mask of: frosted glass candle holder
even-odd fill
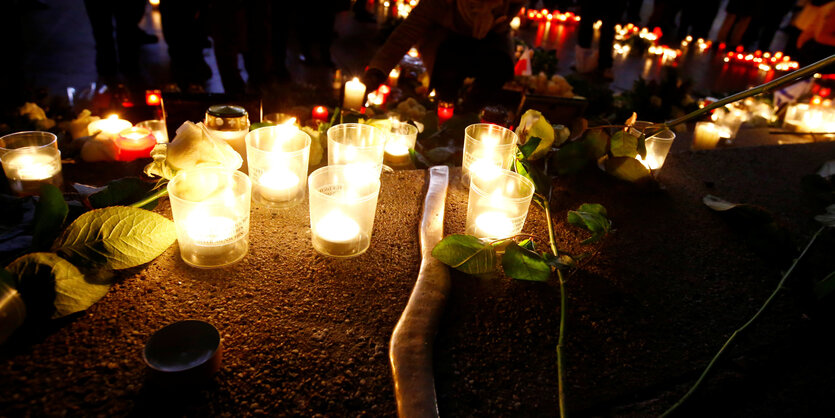
[[[486,239],[502,239],[511,237],[520,233],[525,221],[534,191],[534,185],[530,180],[516,173],[506,170],[500,170],[494,177],[487,179],[475,175],[471,179],[468,202],[466,228],[467,234]]]
[[[243,107],[234,105],[213,105],[206,111],[204,123],[210,135],[215,138],[223,140],[228,144],[242,157],[243,163],[240,170],[246,173],[248,168],[247,159],[245,138],[249,131],[250,124],[246,110]]]
[[[281,125],[258,128],[250,132],[246,138],[249,171],[249,175],[253,183],[253,200],[265,206],[283,208],[291,207],[303,201],[306,193],[306,183],[311,139],[309,135],[291,125]]]
[[[327,130],[328,142],[328,165],[350,165],[368,172],[376,172],[376,177],[380,176],[384,157],[384,148],[388,135],[381,130],[370,125],[351,123],[346,123],[333,126]]]
[[[312,233],[312,244],[315,250],[323,255],[337,257],[354,257],[360,255],[369,249],[380,186],[379,178],[357,182],[350,172],[351,167],[342,165],[321,167],[311,174],[308,181],[310,217]]]
[[[0,161],[12,191],[19,195],[35,195],[39,193],[41,184],[50,184],[60,187],[62,183],[62,176],[61,155],[58,149],[56,135],[48,132],[34,131],[26,131],[7,135],[0,138]]]
[[[418,130],[415,126],[407,123],[393,122],[384,150],[384,162],[389,165],[395,167],[400,167],[408,165],[411,161],[409,150],[415,147]]]
[[[230,265],[240,260],[247,254],[249,246],[248,241],[250,209],[251,184],[248,175],[221,167],[200,167],[179,172],[168,184],[168,188],[181,256],[186,263],[196,268],[215,268]]]
[[[164,120],[146,120],[136,124],[136,127],[144,128],[150,130],[155,139],[158,144],[168,143],[169,141],[166,124]]]
[[[518,137],[513,131],[497,125],[480,123],[468,126],[465,130],[465,138],[463,151],[462,174],[462,181],[465,186],[469,186],[471,177],[480,177],[486,180],[494,179],[501,173],[501,169],[510,169],[514,159]]]

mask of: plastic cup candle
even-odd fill
[[[329,114],[327,107],[323,106],[315,106],[312,111],[312,118],[316,120],[323,121],[327,121]]]
[[[132,161],[139,158],[150,158],[150,151],[154,148],[157,143],[155,138],[149,130],[145,128],[133,127],[122,131],[115,141],[117,151],[116,158],[119,161]]]
[[[372,177],[380,177],[384,156],[384,148],[388,135],[381,130],[370,125],[351,123],[346,123],[333,126],[327,130],[328,142],[328,165],[344,165],[359,166],[363,170],[354,169],[355,173],[360,171],[372,174]]]
[[[340,165],[332,165],[318,169],[311,174],[308,181],[310,206],[310,218],[312,233],[312,245],[317,252],[324,255],[338,257],[353,257],[364,253],[369,247],[380,186],[380,178],[373,178],[368,181],[356,182],[350,172],[352,167]]]
[[[242,107],[234,105],[216,105],[210,107],[206,113],[204,123],[210,135],[216,138],[224,140],[228,144],[237,152],[241,155],[243,162],[240,170],[247,173],[247,159],[245,138],[249,130],[250,125],[246,110]]]
[[[805,113],[809,110],[810,106],[806,103],[798,103],[792,105],[787,108],[785,117],[783,127],[790,130],[799,131],[801,128]]]
[[[345,87],[343,104],[343,108],[358,110],[362,107],[365,96],[366,87],[356,76],[353,79],[345,83]]]
[[[500,170],[496,177],[492,179],[473,177],[470,187],[467,212],[466,233],[480,238],[491,239],[502,239],[511,237],[520,233],[524,224],[534,191],[534,186],[532,182],[519,174],[506,170]]]
[[[676,136],[674,132],[669,129],[664,129],[654,133],[653,132],[659,129],[650,127],[652,124],[648,122],[639,121],[634,124],[634,128],[645,134],[652,134],[645,138],[646,153],[646,157],[642,158],[639,154],[636,158],[648,169],[652,171],[660,169],[663,165],[674,140]]]
[[[116,139],[123,130],[133,127],[131,122],[120,118],[115,114],[111,114],[107,118],[94,121],[88,125],[88,135],[92,135],[100,131],[96,138],[103,139]]]
[[[250,177],[253,183],[253,200],[266,206],[284,208],[294,206],[304,200],[311,139],[309,135],[295,127],[292,121],[281,125],[264,127],[253,130],[246,136],[249,169]]]
[[[692,145],[692,149],[697,150],[701,150],[714,149],[722,136],[722,132],[725,131],[727,136],[729,136],[729,132],[727,132],[727,128],[723,128],[712,122],[701,121],[696,123],[694,132],[694,136]]]
[[[465,137],[463,153],[462,174],[463,185],[469,186],[471,177],[479,177],[490,180],[496,177],[501,169],[509,169],[513,161],[518,137],[513,131],[497,125],[480,123],[468,126],[465,130]]]
[[[203,268],[214,268],[221,267],[237,262],[247,254],[249,246],[248,242],[251,186],[249,177],[239,171],[230,170],[220,167],[200,167],[179,172],[168,184],[168,188],[181,256],[186,263],[194,267]]]
[[[39,193],[41,184],[50,184],[60,187],[62,183],[62,170],[60,152],[57,147],[57,137],[53,133],[36,131],[26,131],[7,135],[0,138],[0,161],[12,191],[19,195],[34,195]]]
[[[408,165],[411,161],[409,150],[414,148],[418,131],[416,127],[410,124],[393,120],[389,136],[384,149],[384,163],[395,167]]]
[[[143,128],[150,130],[155,139],[158,144],[168,143],[169,141],[166,124],[164,120],[147,120],[136,124],[136,127]]]

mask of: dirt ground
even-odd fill
[[[387,353],[389,336],[409,296],[420,263],[417,239],[425,172],[403,171],[384,175],[371,246],[367,254],[345,261],[318,256],[311,247],[307,203],[282,212],[253,207],[249,255],[233,267],[216,270],[192,270],[180,260],[176,244],[148,265],[126,272],[105,298],[85,312],[42,329],[26,329],[0,350],[0,415],[293,415],[316,416],[392,415],[396,413]],[[664,190],[647,190],[611,179],[594,169],[556,182],[553,211],[560,250],[576,255],[589,254],[567,283],[566,396],[572,416],[656,416],[683,394],[721,342],[755,310],[778,282],[786,261],[769,255],[726,220],[700,203],[708,192],[732,201],[757,204],[771,211],[792,235],[793,248],[805,242],[816,228],[811,218],[823,207],[800,191],[800,178],[835,156],[835,143],[678,153],[670,156],[659,178]],[[484,280],[453,273],[453,290],[435,347],[436,381],[442,416],[552,416],[557,414],[556,347],[559,318],[558,283],[529,283],[497,277]],[[808,283],[833,270],[831,233],[818,244],[829,251],[805,267],[751,330],[739,338],[702,390],[682,410],[687,416],[813,416],[833,409],[835,369],[826,316],[808,298]],[[225,348],[222,368],[208,387],[168,394],[146,384],[141,352],[147,337],[166,324],[188,318],[208,320],[220,330]],[[565,223],[566,212],[587,201],[604,204],[616,229],[597,246],[580,245],[586,233]],[[446,233],[464,232],[467,193],[453,176],[447,206]],[[524,227],[543,249],[548,244],[543,211],[535,207]],[[167,202],[159,210],[170,216]]]

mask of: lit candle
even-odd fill
[[[438,119],[439,125],[444,123],[453,117],[454,111],[454,106],[452,103],[444,102],[439,102],[437,111],[438,113]]]
[[[386,163],[394,165],[400,165],[408,163],[410,160],[409,149],[403,142],[396,140],[389,140],[385,146],[385,159]]]
[[[50,147],[38,149],[17,149],[6,152],[0,159],[11,189],[19,195],[33,195],[39,193],[40,185],[44,183],[52,184],[59,187],[62,183],[60,153],[57,149]]]
[[[360,243],[360,226],[355,220],[348,216],[338,209],[334,209],[321,218],[316,224],[313,233],[313,245],[326,253],[334,255],[348,255],[354,253]]]
[[[366,87],[356,76],[353,79],[345,83],[345,88],[343,106],[346,109],[350,109],[359,110],[362,106],[365,93]]]
[[[133,126],[131,122],[121,119],[115,114],[110,114],[107,118],[94,121],[88,125],[88,135],[92,135],[99,131],[101,132],[97,135],[97,139],[116,139],[121,132]]]
[[[207,111],[205,117],[204,124],[209,134],[216,138],[224,141],[229,145],[242,157],[243,163],[239,170],[245,173],[248,172],[246,145],[245,138],[249,130],[250,123],[248,117],[248,113],[243,107],[234,105],[213,105]]]
[[[639,155],[635,157],[643,166],[649,170],[654,170],[659,169],[661,165],[657,159],[653,156],[647,155],[646,160]]]
[[[388,79],[388,84],[393,87],[396,87],[399,80],[400,73],[401,71],[399,67],[395,67],[390,71]]]
[[[489,180],[494,179],[500,175],[502,170],[501,161],[495,161],[489,158],[478,158],[469,167],[470,173],[484,180]]]
[[[515,16],[511,21],[510,24],[511,30],[512,28],[515,32],[516,31],[520,28],[521,24],[521,20],[519,16]]]
[[[418,131],[416,127],[407,123],[401,122],[395,118],[390,118],[389,122],[391,126],[388,139],[384,148],[384,162],[393,167],[402,167],[410,164],[411,160],[409,150],[415,146]]]
[[[136,127],[145,128],[150,130],[155,139],[158,144],[168,143],[169,141],[166,124],[164,120],[147,120],[136,124]]]
[[[284,168],[275,168],[265,172],[259,176],[256,182],[260,186],[258,192],[267,199],[273,201],[287,201],[293,198],[297,193],[300,182],[299,176],[291,171]]]
[[[152,150],[157,142],[156,138],[151,134],[151,131],[145,128],[133,127],[125,130],[121,132],[118,138],[114,141],[117,148],[116,161],[132,161],[139,158],[149,158],[151,149]]]
[[[324,106],[319,105],[321,106],[315,106],[312,111],[312,118],[315,120],[323,121],[327,121],[329,114],[329,113],[328,109]]]
[[[721,129],[721,127],[711,122],[698,122],[695,127],[692,149],[699,150],[711,149],[715,148],[720,138],[721,133],[726,130]],[[728,132],[724,133],[729,136]]]
[[[475,236],[483,238],[506,238],[512,236],[515,230],[512,220],[504,213],[493,211],[489,211],[478,215],[475,220],[476,232]]]

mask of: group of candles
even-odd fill
[[[39,192],[40,184],[52,184],[60,187],[62,180],[61,154],[58,148],[57,136],[49,132],[33,131],[24,131],[10,134],[0,138],[0,161],[13,192],[20,195],[33,195]],[[154,120],[146,121],[134,126],[128,121],[120,119],[115,114],[107,118],[94,121],[88,125],[88,135],[96,135],[94,140],[112,140],[115,146],[117,161],[131,161],[138,158],[147,158],[151,150],[158,142],[165,143],[168,139],[164,121]]]
[[[723,59],[724,63],[736,63],[756,66],[761,71],[767,72],[775,69],[779,71],[791,71],[799,68],[799,63],[791,60],[790,56],[786,55],[779,51],[774,53],[773,55],[769,52],[764,52],[757,50],[752,53],[748,53],[744,52],[742,47],[738,46],[734,51],[728,51]],[[720,49],[724,49],[724,44],[720,44]]]
[[[753,98],[748,98],[743,101],[717,109],[712,112],[710,121],[697,122],[695,126],[692,148],[697,150],[712,149],[716,147],[720,140],[731,140],[736,137],[741,125],[755,118],[761,118],[764,123],[770,122],[774,117],[773,109],[769,103]],[[700,104],[701,108],[707,103]]]
[[[240,260],[248,251],[250,201],[272,208],[287,208],[300,204],[308,193],[313,248],[323,255],[338,257],[355,257],[369,249],[383,163],[395,166],[409,164],[409,150],[415,146],[417,127],[394,120],[378,125],[386,129],[365,124],[347,123],[333,126],[327,131],[328,149],[328,165],[307,175],[311,137],[296,127],[293,119],[279,125],[263,127],[250,131],[246,111],[238,106],[214,106],[207,112],[205,124],[210,135],[222,139],[240,153],[246,164],[239,172],[220,167],[203,167],[179,173],[168,185],[182,258],[187,264],[202,268],[222,267]],[[326,109],[318,109],[320,117],[326,117]]]
[[[787,108],[784,120],[783,127],[789,130],[800,132],[823,133],[835,133],[835,108],[832,108],[832,100],[823,100],[816,95],[812,100],[807,103],[796,103],[791,105]]]

